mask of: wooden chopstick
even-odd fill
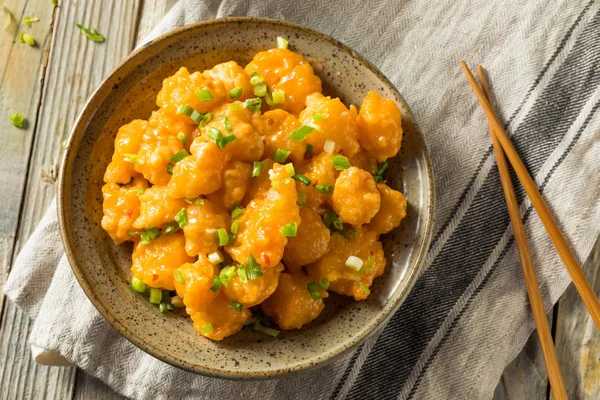
[[[518,252],[521,261],[524,278],[533,315],[552,391],[554,398],[558,400],[567,399],[567,395],[551,333],[534,270],[532,259],[530,254],[520,213],[504,152],[498,139],[493,133],[493,129],[490,123],[490,134],[497,162],[499,172]],[[483,68],[478,65],[477,72],[481,87],[489,103],[490,100],[489,90]]]
[[[566,242],[539,192],[535,183],[520,158],[485,96],[465,62],[461,60],[460,64],[471,87],[485,112],[494,135],[496,136],[539,216],[570,276],[596,326],[600,331],[600,303],[577,261]]]

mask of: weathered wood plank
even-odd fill
[[[69,132],[73,121],[93,89],[133,48],[140,1],[105,0],[101,2],[62,1],[57,12],[49,63],[46,72],[42,68],[40,73],[44,78],[43,92],[38,94],[24,92],[20,82],[24,82],[24,71],[41,63],[42,59],[27,58],[29,67],[24,62],[12,63],[5,70],[14,70],[10,84],[10,91],[2,89],[2,110],[32,102],[30,116],[32,123],[29,130],[22,132],[19,140],[13,139],[21,148],[21,159],[4,158],[5,151],[9,157],[14,150],[3,146],[0,150],[0,162],[7,162],[10,180],[4,176],[0,177],[2,186],[16,188],[19,193],[24,193],[23,199],[5,199],[6,191],[0,191],[0,202],[13,202],[11,210],[3,207],[0,212],[0,225],[14,220],[11,225],[1,227],[0,233],[9,238],[2,241],[10,249],[15,248],[13,255],[1,250],[4,271],[8,270],[18,250],[32,232],[55,193],[54,179],[62,140]],[[13,399],[38,399],[53,398],[64,399],[73,397],[76,368],[41,367],[32,361],[28,344],[28,338],[31,321],[10,303],[5,303],[0,328],[0,383],[2,397]],[[75,27],[76,22],[95,28],[106,36],[106,43],[95,43],[89,40]],[[40,10],[26,8],[22,14],[42,17],[44,11],[53,9],[49,0],[41,0],[34,2]],[[0,129],[5,129],[6,117],[0,120]],[[47,38],[43,43],[44,48],[48,47]],[[36,113],[39,117],[39,122],[34,120]],[[12,167],[16,161],[19,169]],[[27,159],[32,162],[27,166]],[[29,112],[23,109],[22,114]]]
[[[600,333],[595,326],[575,288],[571,284],[558,302],[557,325],[555,343],[569,398],[574,399],[600,399]],[[599,237],[591,254],[582,267],[583,271],[590,281],[596,293],[600,293],[600,237]]]
[[[137,41],[138,45],[142,39],[143,41],[147,36],[158,23],[177,1],[178,0],[144,0],[138,23]]]

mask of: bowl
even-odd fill
[[[328,363],[355,347],[384,324],[405,299],[418,276],[431,238],[434,203],[434,184],[428,151],[407,104],[391,83],[372,65],[355,52],[336,40],[304,27],[287,22],[258,18],[226,18],[193,24],[171,32],[145,44],[133,53],[104,80],[89,99],[74,125],[61,166],[58,193],[60,231],[67,256],[76,278],[92,303],[112,326],[133,344],[162,361],[193,372],[216,377],[243,379],[271,378],[311,369]],[[369,89],[377,90],[382,96],[395,100],[402,112],[404,135],[401,153],[391,161],[386,177],[389,185],[404,192],[408,201],[407,217],[399,228],[382,238],[388,263],[385,274],[375,280],[371,295],[367,301],[355,302],[349,297],[333,295],[326,301],[327,306],[320,317],[300,330],[283,331],[277,339],[247,328],[220,342],[208,340],[195,331],[189,317],[175,314],[165,315],[129,288],[131,245],[115,245],[101,227],[103,173],[111,158],[114,138],[119,127],[135,118],[147,118],[156,107],[155,98],[163,79],[184,65],[191,71],[209,68],[218,63],[233,60],[244,66],[255,53],[275,46],[277,36],[288,37],[292,49],[302,54],[310,61],[323,82],[323,93],[338,97],[346,104],[360,104]]]

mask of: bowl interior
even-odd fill
[[[278,21],[250,18],[238,18],[205,22],[178,30],[144,46],[123,63],[97,90],[80,116],[71,138],[61,173],[59,194],[61,229],[70,263],[85,292],[106,319],[129,340],[154,356],[172,364],[192,371],[215,376],[250,378],[270,377],[306,369],[334,359],[372,333],[400,304],[413,284],[429,242],[432,222],[433,194],[431,170],[425,145],[406,104],[394,87],[376,70],[350,50],[336,41],[302,27]],[[132,247],[128,245],[115,246],[101,227],[103,173],[111,157],[115,135],[120,126],[136,118],[147,119],[156,108],[155,98],[163,80],[183,65],[191,71],[209,68],[218,63],[233,60],[244,66],[255,53],[275,46],[277,36],[289,37],[291,48],[308,58],[323,81],[325,94],[340,97],[345,104],[359,105],[370,88],[397,102],[403,114],[404,139],[401,154],[391,161],[386,177],[389,185],[405,193],[408,201],[408,215],[400,227],[383,238],[388,265],[384,275],[376,280],[368,301],[356,302],[335,294],[326,300],[326,309],[318,319],[300,330],[283,332],[277,340],[249,328],[221,342],[211,342],[195,332],[189,318],[183,315],[163,315],[129,288],[128,281]]]

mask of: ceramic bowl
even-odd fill
[[[374,66],[340,42],[304,27],[281,21],[255,18],[229,18],[198,23],[176,30],[146,44],[132,54],[104,80],[90,98],[75,124],[62,165],[59,181],[59,216],[62,239],[75,276],[91,301],[108,322],[132,343],[153,356],[175,366],[197,373],[226,378],[249,379],[269,378],[307,370],[330,362],[356,346],[385,323],[404,300],[419,274],[429,243],[433,223],[434,189],[431,165],[423,137],[417,128],[407,105],[396,89]],[[388,262],[384,276],[377,278],[368,301],[356,302],[347,297],[332,295],[326,302],[326,308],[318,319],[299,330],[283,331],[277,340],[249,328],[220,342],[209,341],[195,331],[189,318],[182,315],[165,315],[129,288],[132,245],[114,245],[101,226],[103,173],[111,158],[114,138],[119,127],[135,118],[147,118],[156,107],[155,98],[163,79],[184,65],[191,71],[207,69],[218,63],[233,60],[244,66],[256,52],[276,47],[276,36],[288,37],[291,48],[309,59],[323,82],[323,93],[340,98],[346,104],[359,105],[369,89],[374,89],[383,96],[395,100],[402,112],[404,135],[401,153],[391,161],[386,177],[389,185],[405,192],[408,202],[408,214],[400,227],[382,238]]]

